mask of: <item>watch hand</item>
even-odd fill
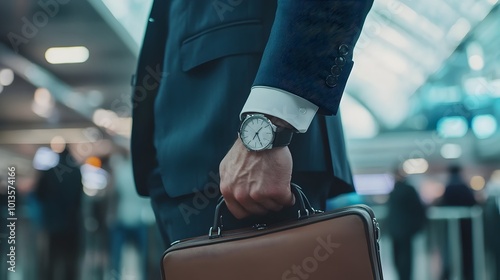
[[[262,142],[261,141],[259,136],[258,135],[257,133],[256,135],[261,146],[263,146]]]
[[[262,127],[258,129],[255,134],[252,140],[256,138],[254,137],[258,137],[259,139],[259,143],[260,141],[261,143],[260,138],[258,135],[259,133],[264,127]],[[262,146],[262,143],[261,144]]]

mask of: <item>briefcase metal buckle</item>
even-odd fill
[[[298,219],[309,217],[310,213],[308,209],[304,209],[304,211],[305,215],[303,215],[301,214],[301,210],[298,210]]]
[[[221,237],[221,228],[219,227],[218,226],[216,231],[214,228],[215,227],[210,227],[209,232],[209,239],[212,239]],[[216,236],[215,234],[216,232]]]

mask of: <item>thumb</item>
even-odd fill
[[[289,201],[290,201],[288,205],[293,206],[295,204],[296,200],[295,195],[294,196],[293,192],[290,191],[291,197]]]

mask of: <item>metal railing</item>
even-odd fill
[[[485,250],[483,216],[483,209],[479,206],[475,206],[473,207],[430,207],[427,212],[428,221],[445,221],[447,225],[447,229],[448,253],[450,257],[450,279],[459,280],[463,280],[462,269],[462,251],[461,244],[462,239],[460,225],[460,219],[471,219],[472,235],[472,244],[474,279],[486,279]]]

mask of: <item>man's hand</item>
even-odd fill
[[[239,137],[221,162],[219,167],[221,180],[220,185],[221,192],[224,197],[228,208],[236,218],[241,219],[251,215],[261,215],[265,214],[269,211],[280,211],[283,207],[294,205],[295,199],[290,188],[292,169],[292,158],[288,147],[281,147],[257,152],[249,151],[245,148]]]

